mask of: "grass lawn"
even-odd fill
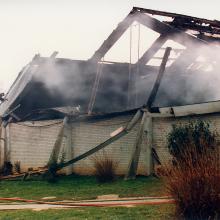
[[[152,177],[139,177],[135,180],[124,181],[121,177],[112,183],[100,184],[97,183],[95,177],[81,176],[73,176],[62,176],[57,183],[49,183],[46,181],[39,180],[19,181],[4,181],[0,182],[0,197],[19,197],[29,199],[41,199],[42,197],[55,196],[57,200],[66,199],[93,199],[100,195],[113,194],[117,194],[121,197],[148,196],[161,196],[166,195],[163,184],[160,180]],[[156,219],[172,219],[174,205],[156,205],[154,206],[141,206],[125,208],[127,207],[112,207],[104,208],[90,207],[59,210],[32,211],[28,210],[10,211],[0,211],[0,220],[7,220],[11,219],[16,220],[32,220],[63,219],[67,220],[74,219],[115,219],[113,220],[122,219]]]
[[[174,219],[173,212],[173,205],[162,205],[160,206],[141,206],[129,208],[122,207],[102,208],[82,208],[62,210],[57,210],[35,211],[6,211],[0,212],[0,219],[3,220],[45,220],[49,219],[54,220],[59,219],[64,220],[86,219],[90,220],[95,219],[116,220],[120,219],[125,220],[143,220],[141,219],[150,220],[165,220]]]
[[[0,197],[19,197],[27,199],[40,199],[43,197],[53,196],[57,197],[57,200],[62,199],[93,199],[100,195],[113,194],[117,194],[121,197],[148,196],[159,196],[166,195],[162,182],[158,179],[151,177],[139,177],[135,180],[124,181],[121,177],[113,183],[97,184],[95,177],[81,176],[73,176],[65,176],[61,177],[57,183],[49,183],[46,181],[37,180],[21,181],[4,181],[0,182]]]

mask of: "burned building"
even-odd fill
[[[1,162],[8,160],[13,162],[20,161],[23,170],[32,167],[41,167],[47,164],[52,154],[56,154],[57,160],[64,151],[66,155],[66,165],[70,164],[67,169],[68,173],[74,172],[82,174],[92,174],[92,162],[90,156],[102,149],[106,150],[115,160],[119,162],[118,173],[130,176],[137,174],[149,175],[152,171],[152,148],[156,152],[161,160],[167,160],[169,156],[166,146],[166,136],[172,124],[180,121],[184,123],[190,119],[202,118],[209,120],[213,127],[219,128],[220,97],[219,84],[220,80],[218,71],[220,66],[218,61],[219,47],[220,21],[210,20],[172,13],[134,7],[125,19],[121,22],[89,60],[73,60],[61,58],[56,58],[56,52],[49,57],[43,57],[36,55],[30,63],[24,67],[4,98],[0,106],[0,114],[2,119],[1,140]],[[129,27],[135,24],[141,25],[158,33],[158,36],[149,48],[134,62],[123,63],[104,60],[103,58]],[[151,65],[153,60],[157,65]]]

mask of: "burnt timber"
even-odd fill
[[[173,117],[220,112],[220,105],[215,96],[211,96],[208,85],[197,90],[195,96],[188,101],[184,99],[192,90],[185,91],[185,83],[192,80],[192,76],[199,77],[207,72],[200,67],[204,65],[196,61],[200,55],[205,55],[209,63],[214,64],[218,67],[219,58],[213,51],[218,51],[218,45],[209,44],[212,42],[218,43],[220,22],[172,13],[134,7],[132,10],[103,43],[89,60],[72,60],[60,58],[56,58],[57,52],[55,52],[48,58],[37,55],[32,60],[20,73],[4,99],[0,106],[0,115],[5,123],[33,120],[63,119],[63,125],[58,133],[51,155],[57,161],[61,148],[62,139],[66,135],[69,160],[55,168],[58,170],[73,164],[89,156],[106,147],[129,133],[136,125],[137,133],[127,170],[126,178],[135,178],[137,170],[143,139],[147,139],[145,158],[148,176],[152,173],[152,154],[157,155],[156,150],[152,150],[153,144],[153,118],[160,117]],[[132,119],[117,133],[80,154],[76,156],[71,154],[72,143],[71,138],[72,131],[71,122],[86,120],[86,122],[93,119],[124,115],[136,112]],[[124,33],[134,22],[138,23],[158,33],[158,37],[135,63],[124,63],[107,61],[103,62],[103,58]],[[177,58],[169,57],[171,48],[164,46],[169,39],[180,44],[186,49],[172,49],[172,51],[179,53]],[[9,142],[9,126],[5,126],[5,145],[7,151]],[[162,61],[160,66],[154,66],[147,63],[152,59],[157,59]],[[154,15],[172,19],[163,21],[156,19]],[[165,50],[164,57],[160,58],[156,53],[161,50]],[[177,84],[176,91],[168,87],[169,83]],[[169,66],[165,66],[169,60],[174,62]],[[212,74],[216,71],[212,69],[208,74]],[[72,108],[71,112],[66,111],[68,107]],[[140,71],[136,72],[137,66]],[[76,111],[72,112],[74,106]],[[210,96],[205,96],[206,92]],[[71,173],[71,169],[67,172]]]
[[[210,45],[210,41],[218,42],[219,38],[220,21],[211,20],[184,15],[179,14],[134,7],[131,11],[103,43],[90,59],[86,61],[80,60],[72,60],[61,58],[56,58],[57,52],[55,52],[48,58],[36,55],[30,63],[22,70],[14,83],[4,98],[5,100],[0,106],[0,115],[2,115],[4,120],[16,121],[62,118],[63,114],[55,109],[58,107],[73,106],[80,106],[82,114],[86,114],[88,109],[88,105],[91,98],[91,92],[96,78],[98,65],[102,64],[102,75],[98,87],[93,110],[93,114],[101,114],[117,112],[138,108],[145,104],[156,80],[156,77],[160,67],[147,64],[155,55],[159,50],[164,49],[163,46],[167,40],[172,40],[181,44],[186,48],[174,62],[166,70],[164,77],[159,86],[158,92],[152,105],[154,108],[170,106],[175,106],[206,102],[217,100],[211,96],[206,97],[201,90],[196,91],[198,95],[189,102],[179,96],[185,92],[181,87],[174,98],[170,98],[170,94],[174,91],[169,91],[163,83],[174,79],[175,83],[181,83],[187,81],[189,74],[185,74],[187,67],[193,63],[200,52],[191,55],[191,48],[197,46],[201,46],[206,48],[207,55],[213,60],[218,58],[212,53],[214,45]],[[140,58],[135,64],[112,62],[101,62],[102,58],[125,32],[133,22],[137,22],[159,33],[160,35]],[[59,78],[59,85],[48,86],[52,78]],[[173,19],[170,21],[161,21],[153,17],[155,15]],[[199,69],[190,71],[197,77],[203,70]],[[132,84],[136,84],[138,91],[134,91],[132,85],[129,89],[129,80]],[[129,79],[128,73],[130,67],[133,77]],[[139,71],[138,75],[134,77],[138,65]],[[130,103],[128,103],[128,92],[130,95]],[[134,97],[138,97],[138,101],[134,101]],[[13,114],[7,114],[14,109]],[[171,74],[178,72],[178,74]]]

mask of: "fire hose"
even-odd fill
[[[120,201],[116,202],[111,201],[107,202],[93,201],[95,202],[94,204],[91,202],[75,202],[73,201],[72,203],[64,202],[58,202],[60,201],[54,202],[48,202],[40,200],[34,200],[19,198],[6,198],[0,197],[0,201],[8,201],[17,202],[34,203],[39,204],[58,205],[66,206],[79,207],[111,207],[118,206],[137,205],[155,205],[170,204],[174,204],[175,202],[175,200],[171,198],[162,199],[159,201],[136,201],[139,199],[133,200],[127,200],[123,202],[119,200]],[[153,197],[156,198],[157,200],[157,197]],[[99,202],[101,203],[96,203]]]

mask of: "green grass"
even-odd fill
[[[0,182],[0,197],[20,197],[28,199],[39,199],[43,197],[54,196],[58,199],[93,199],[100,195],[113,194],[117,194],[121,197],[148,196],[160,196],[165,195],[164,187],[161,181],[155,178],[151,177],[139,177],[135,180],[124,181],[121,177],[113,183],[97,184],[95,177],[81,176],[62,176],[57,183],[49,183],[46,181],[35,180],[23,181],[4,181]]]
[[[134,219],[140,220],[144,219],[155,220],[165,220],[174,219],[173,212],[174,207],[171,205],[163,205],[159,206],[141,206],[129,208],[122,207],[106,208],[82,208],[63,210],[57,210],[35,211],[8,211],[0,212],[0,219],[3,220],[47,220],[49,219],[54,220],[58,219],[60,220],[64,219],[67,220],[86,219],[90,220],[94,219],[116,220],[120,219],[127,220],[136,220]]]
[[[121,197],[148,196],[160,196],[165,195],[165,192],[163,184],[160,180],[152,177],[139,177],[135,180],[124,181],[121,177],[112,183],[98,184],[94,177],[82,176],[66,176],[60,177],[58,183],[49,183],[46,181],[39,180],[19,181],[4,181],[0,182],[0,197],[19,197],[29,199],[41,199],[42,197],[55,196],[57,200],[64,199],[91,199],[95,198],[99,195],[113,194],[117,194]],[[0,220],[7,220],[11,219],[16,220],[32,220],[63,219],[67,220],[74,219],[108,219],[112,220],[125,219],[127,220],[132,219],[173,219],[173,205],[156,205],[154,206],[140,206],[127,208],[125,207],[98,208],[96,207],[78,208],[59,210],[31,211],[32,210],[5,211],[0,211]]]

